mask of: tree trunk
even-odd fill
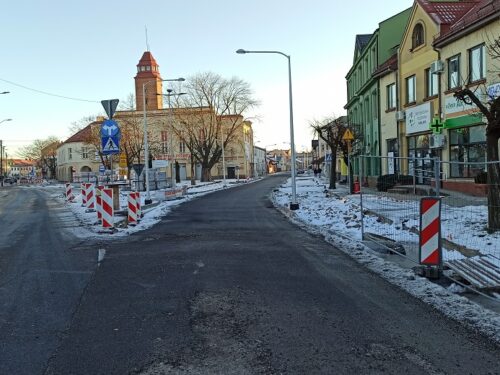
[[[192,152],[191,153],[191,172],[191,184],[192,186],[196,185],[195,178],[195,173],[194,156]]]
[[[330,174],[329,185],[329,189],[336,189],[336,164],[337,157],[336,159],[336,154],[332,154],[332,160],[330,168]]]
[[[488,229],[491,231],[496,231],[500,230],[500,165],[498,161],[499,160],[498,145],[499,136],[498,132],[487,132],[487,160],[491,162],[496,160],[496,163],[489,163],[487,168],[488,198]]]
[[[211,168],[207,167],[206,165],[202,164],[202,172],[201,181],[203,182],[207,182],[211,181]]]

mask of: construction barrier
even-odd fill
[[[114,227],[113,218],[114,213],[113,204],[113,190],[110,188],[105,188],[101,190],[101,200],[102,208],[101,212],[102,216],[102,227],[110,229]]]
[[[419,260],[421,265],[436,266],[441,266],[442,261],[441,252],[441,199],[438,197],[426,197],[421,199],[420,204],[420,223]]]
[[[83,183],[81,185],[81,191],[82,203],[82,207],[85,207],[86,205],[86,185],[87,184]]]
[[[66,190],[66,199],[68,202],[72,202],[74,199],[75,198],[72,191],[72,187],[71,183],[67,183],[65,184]]]
[[[102,199],[101,195],[102,193],[102,189],[104,189],[104,186],[100,185],[98,185],[96,191],[96,206],[97,218],[100,223],[102,220]]]
[[[90,210],[94,210],[95,208],[95,195],[94,191],[95,191],[93,183],[87,183],[85,184],[86,188],[86,207]]]
[[[138,222],[138,213],[137,215],[138,208],[138,204],[137,200],[138,194],[135,192],[130,192],[128,195],[128,224],[131,225],[136,225]]]
[[[140,192],[135,192],[135,196],[137,209],[137,220],[140,221],[142,216],[141,203],[141,199]]]

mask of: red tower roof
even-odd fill
[[[159,66],[150,51],[146,51],[141,58],[137,66],[137,74],[136,78],[139,77],[139,78],[160,77]]]

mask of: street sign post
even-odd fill
[[[115,136],[111,137],[103,137],[101,138],[102,144],[102,153],[106,155],[118,154],[120,152],[119,145],[119,137]]]
[[[107,115],[110,120],[112,119],[117,107],[118,103],[119,103],[119,99],[111,99],[109,100],[102,100],[101,103],[102,104]]]

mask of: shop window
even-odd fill
[[[485,78],[486,76],[485,50],[485,45],[483,44],[473,48],[469,51],[469,82],[475,82]]]
[[[416,79],[415,75],[406,78],[406,103],[408,104],[415,103],[416,101]]]
[[[456,55],[448,59],[448,89],[450,90],[459,87],[460,83],[459,81],[460,63],[460,55]]]
[[[421,23],[417,23],[414,28],[413,30],[412,37],[412,49],[414,49],[419,46],[424,44],[424,29],[422,24]]]
[[[486,163],[487,158],[486,151],[486,144],[485,125],[467,127],[450,130],[450,177],[455,178],[472,178],[481,172],[486,170]]]

